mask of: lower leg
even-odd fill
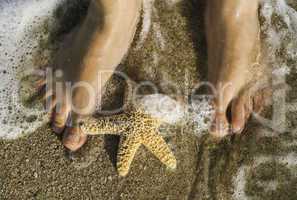
[[[245,90],[247,90],[250,76],[251,76],[253,66],[258,60],[260,52],[259,36],[260,32],[258,14],[258,8],[259,4],[258,0],[252,0],[248,1],[244,0],[209,0],[207,10],[206,17],[208,52],[209,79],[217,91],[215,99],[215,104],[216,112],[214,124],[211,130],[211,133],[216,136],[220,137],[228,134],[229,124],[227,117],[227,110],[231,102]],[[235,111],[236,115],[242,115],[243,105]],[[248,97],[243,101],[248,104],[249,99]],[[245,123],[243,117],[239,124]],[[243,127],[239,127],[236,129],[240,129]],[[236,118],[236,116],[231,117]]]
[[[76,125],[79,118],[83,115],[88,115],[92,113],[96,104],[95,99],[97,95],[101,95],[102,88],[108,80],[117,66],[121,61],[127,52],[135,32],[140,12],[141,5],[141,1],[137,0],[92,0],[88,12],[87,16],[82,24],[73,35],[69,42],[68,48],[64,48],[59,50],[55,68],[60,69],[63,73],[62,81],[63,83],[62,95],[57,97],[58,93],[55,88],[52,94],[54,96],[56,106],[55,113],[53,117],[53,129],[60,133],[64,131],[63,143],[69,149],[74,151],[81,147],[86,142],[86,136],[82,135],[79,129]],[[74,90],[70,92],[66,85],[67,81],[73,84],[81,83],[88,84],[96,94],[89,94],[85,87],[78,87]],[[71,113],[73,123],[69,127],[65,129],[67,119]],[[101,83],[98,84],[98,76],[100,76]],[[108,71],[108,73],[99,73],[103,71]]]

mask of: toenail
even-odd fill
[[[52,128],[55,133],[60,134],[64,131],[64,127],[60,127],[54,126]]]
[[[80,149],[86,142],[87,138],[81,137],[77,137],[78,140],[74,139],[77,141],[73,142],[75,141],[69,141],[69,138],[65,137],[64,140],[64,145],[69,151],[74,152]]]
[[[234,133],[239,134],[243,131],[244,127],[232,127],[233,134]]]

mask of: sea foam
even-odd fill
[[[42,107],[43,106],[25,107],[19,95],[22,78],[31,71],[40,66],[34,66],[34,60],[37,54],[40,39],[46,35],[40,31],[44,24],[54,20],[53,14],[55,9],[62,1],[58,0],[49,0],[45,1],[31,0],[16,0],[12,1],[8,0],[2,0],[0,3],[0,77],[1,81],[0,88],[0,138],[13,139],[35,130],[45,122],[47,117]],[[42,53],[46,54],[46,50]]]

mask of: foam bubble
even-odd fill
[[[268,49],[268,59],[275,70],[280,68],[288,70],[289,69],[295,68],[295,66],[288,65],[288,60],[296,60],[297,56],[297,12],[291,7],[287,4],[285,0],[264,0],[262,3],[261,15],[264,19],[264,22],[261,27],[262,31],[266,36],[264,42]]]
[[[233,184],[235,188],[234,187],[233,199],[236,200],[247,200],[250,198],[246,195],[245,191],[246,183],[247,182],[246,177],[246,172],[248,168],[249,167],[244,166],[239,169],[237,174],[234,178],[233,180]]]
[[[183,0],[166,0],[167,5],[171,8],[175,6],[177,4],[181,2]]]
[[[189,105],[183,105],[179,102],[173,99],[166,95],[160,94],[154,94],[152,95],[147,95],[142,98],[136,102],[136,105],[140,106],[149,114],[153,116],[161,119],[165,122],[170,124],[174,124],[180,122],[189,122],[194,124],[194,133],[200,136],[204,133],[209,129],[214,117],[214,109],[211,103],[211,98],[206,95],[201,95],[197,98]]]
[[[155,0],[144,0],[142,1],[143,11],[142,22],[142,26],[140,34],[140,38],[136,46],[136,49],[140,49],[143,45],[146,40],[151,29],[152,19],[153,9]]]
[[[140,99],[137,103],[137,105],[141,106],[147,113],[157,118],[161,119],[165,122],[172,124],[173,124],[181,120],[185,114],[185,111],[183,107],[180,103],[173,99],[168,96],[161,94],[154,94],[150,95],[147,95]]]
[[[53,14],[56,7],[63,3],[63,0],[2,0],[0,3],[0,76],[1,80],[0,89],[0,138],[16,138],[23,133],[27,133],[33,131],[46,121],[46,116],[44,110],[40,107],[29,108],[23,105],[19,96],[20,81],[27,71],[40,66],[34,66],[35,55],[39,55],[37,51],[39,44],[39,39],[48,36],[40,31],[44,24],[54,25],[55,21]],[[262,4],[261,14],[265,20],[262,30],[267,34],[265,41],[269,47],[269,59],[276,69],[282,68],[289,72],[292,67],[287,64],[287,59],[297,59],[297,12],[292,8],[283,0],[264,0]],[[137,46],[141,47],[146,39],[148,34],[152,28],[159,30],[159,25],[152,21],[152,15],[154,11],[154,0],[144,0],[143,28],[140,34],[140,41]],[[208,119],[211,114],[210,104],[203,101],[200,101],[193,105],[193,119],[196,124],[197,131],[200,132],[207,129],[209,122],[204,120]],[[287,28],[281,29],[273,23],[272,18],[276,13]],[[160,32],[157,32],[155,36],[157,41],[163,47],[165,43]],[[168,5],[172,5],[178,2],[178,0],[167,0]],[[278,55],[280,49],[284,50],[283,58]],[[284,70],[274,70],[278,73],[284,72]],[[43,51],[44,56],[46,57],[46,51]]]
[[[12,1],[6,0],[0,2],[0,77],[1,81],[0,88],[0,138],[13,139],[18,137],[26,133],[32,132],[43,124],[47,118],[41,105],[37,105],[33,108],[25,107],[19,94],[21,86],[21,81],[26,74],[33,69],[40,66],[34,66],[35,55],[46,57],[46,51],[38,54],[38,48],[40,39],[47,36],[41,31],[42,27],[46,24],[54,23],[53,13],[55,9],[61,1],[59,0],[44,1],[30,0],[16,0]]]
[[[207,95],[200,95],[199,98],[194,99],[191,104],[189,111],[190,120],[194,123],[194,130],[196,134],[202,135],[205,131],[209,130],[209,129],[214,118],[214,114],[215,112],[213,107],[211,104],[211,98]]]
[[[159,16],[158,11],[154,5],[155,4],[155,0],[142,0],[143,9],[142,21],[142,25],[140,33],[139,40],[136,46],[136,49],[139,50],[144,44],[147,39],[151,30],[151,28],[154,35],[153,39],[155,40],[156,45],[160,46],[161,49],[164,50],[166,45],[166,42],[162,34],[161,28],[159,20]],[[168,1],[169,2],[166,1],[168,5],[169,6],[173,6],[174,2]]]

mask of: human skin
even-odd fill
[[[259,5],[259,0],[208,0],[206,12],[206,26],[208,54],[208,77],[210,82],[216,91],[214,104],[216,112],[215,119],[211,128],[210,133],[216,137],[223,137],[231,133],[241,133],[245,126],[246,122],[253,111],[259,112],[264,104],[265,95],[270,95],[264,90],[256,92],[256,83],[253,78],[257,74],[254,72],[260,73],[259,67],[261,61],[260,28],[258,13]],[[231,107],[231,114],[230,119],[227,118],[228,107]],[[263,63],[260,68],[264,67]]]
[[[54,88],[47,91],[46,97],[52,96],[49,108],[53,109],[52,126],[53,130],[59,134],[63,134],[63,145],[74,152],[86,142],[87,136],[81,133],[76,124],[79,119],[84,115],[92,114],[95,107],[95,97],[101,94],[102,88],[117,67],[128,50],[136,30],[141,8],[141,1],[137,0],[92,0],[86,18],[78,29],[67,38],[64,45],[57,54],[54,70],[62,70],[63,76],[58,80],[61,82],[62,92],[58,92],[57,84],[53,84]],[[90,95],[85,87],[77,87],[70,95],[70,91],[66,87],[66,83],[86,83],[93,87],[92,91],[96,91],[97,94]],[[42,88],[44,84],[51,84],[42,79],[38,84],[38,88]],[[72,119],[72,123],[65,126],[70,114]],[[100,76],[100,85],[97,83],[99,74]],[[73,111],[75,107],[80,112]],[[99,73],[101,71],[109,72],[100,74]],[[84,109],[87,105],[88,109]]]
[[[60,69],[63,73],[61,80],[63,87],[61,95],[57,95],[57,89],[50,90],[46,96],[53,96],[50,108],[55,110],[52,121],[52,127],[55,132],[64,135],[63,144],[72,151],[79,149],[87,140],[86,135],[82,134],[76,123],[83,115],[89,115],[93,112],[95,104],[95,96],[101,95],[103,87],[128,50],[135,33],[141,7],[141,0],[92,0],[88,12],[87,16],[81,25],[65,42],[65,48],[61,48],[57,55],[55,70]],[[250,103],[249,86],[250,66],[258,62],[260,52],[259,39],[258,0],[207,0],[206,19],[209,79],[217,91],[214,105],[216,109],[215,119],[210,133],[217,137],[222,137],[230,133],[228,126],[232,125],[232,132],[240,133],[243,129],[247,119],[252,110]],[[76,88],[71,96],[65,86],[66,82],[76,83],[81,82],[90,84],[98,94],[91,96],[85,88],[81,87]],[[227,109],[232,101],[232,119],[229,123],[226,116]],[[101,75],[101,85],[96,84],[98,80],[98,72],[103,70],[111,72]],[[83,108],[91,102],[91,106],[83,112],[76,112],[74,108]],[[70,113],[73,122],[65,129]],[[45,80],[39,85],[48,84]],[[230,87],[224,87],[229,84],[233,85]]]

